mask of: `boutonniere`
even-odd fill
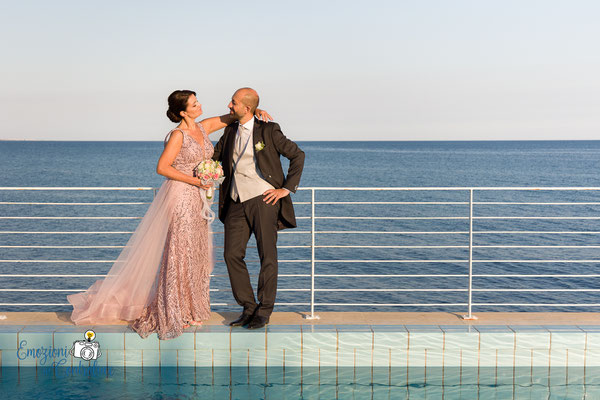
[[[255,150],[258,152],[264,149],[265,145],[262,141],[259,141],[259,142],[255,144]]]

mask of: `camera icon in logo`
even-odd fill
[[[85,340],[82,340],[73,342],[73,346],[70,350],[70,354],[77,358],[81,358],[86,361],[95,360],[100,356],[101,356],[100,345],[98,342],[93,342],[96,336],[94,331],[90,330],[85,332]]]

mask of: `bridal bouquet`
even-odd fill
[[[204,185],[209,184],[213,185],[222,183],[224,179],[224,175],[222,166],[221,162],[212,160],[205,160],[198,164],[195,169],[196,175],[201,180]],[[214,193],[214,186],[206,190],[206,197],[208,200],[212,200]]]

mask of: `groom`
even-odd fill
[[[226,127],[223,135],[215,147],[213,159],[222,162],[225,178],[220,187],[219,198],[219,218],[225,225],[224,254],[234,298],[243,309],[242,314],[229,326],[246,326],[250,329],[258,329],[266,325],[273,310],[276,296],[278,271],[277,250],[277,230],[296,227],[295,213],[289,193],[297,190],[304,164],[305,153],[292,141],[286,138],[277,123],[266,123],[254,118],[254,113],[259,103],[259,97],[255,89],[243,88],[235,92],[228,106],[235,122]],[[254,232],[261,264],[256,302],[247,267],[244,261],[247,243]],[[290,160],[287,178],[283,173],[280,154]]]

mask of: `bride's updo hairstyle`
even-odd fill
[[[183,118],[180,114],[181,111],[185,111],[187,108],[187,104],[188,100],[191,95],[196,95],[195,91],[185,90],[177,90],[169,95],[168,100],[168,109],[166,113],[167,117],[173,122],[176,123],[180,122]]]

